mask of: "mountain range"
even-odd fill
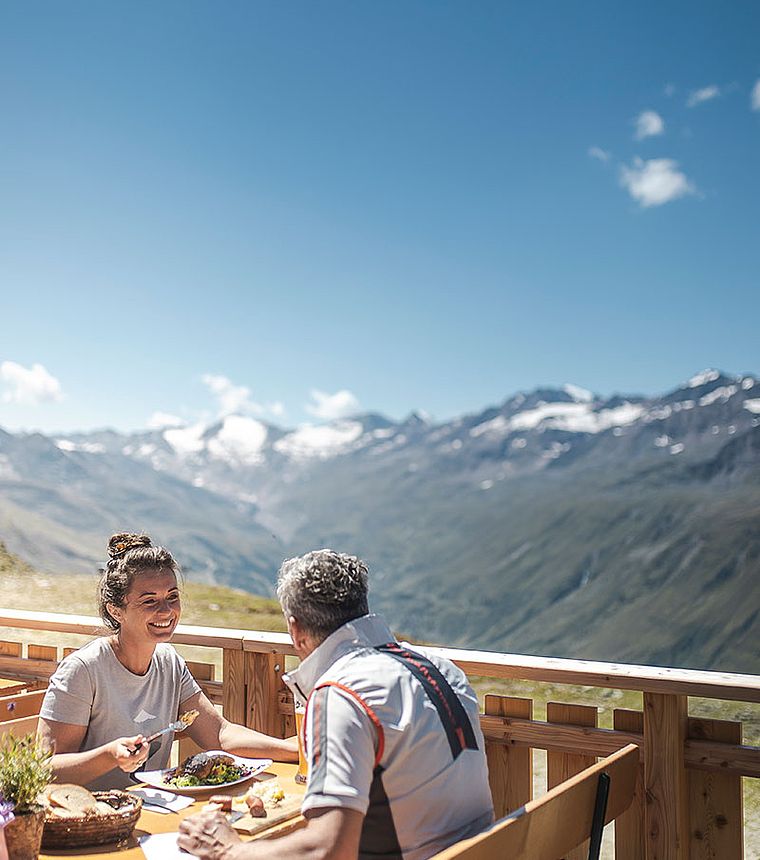
[[[757,672],[760,663],[760,380],[708,369],[663,395],[600,397],[573,385],[517,393],[497,406],[441,423],[415,413],[398,423],[375,413],[288,430],[247,415],[227,415],[214,422],[125,434],[110,430],[62,435],[0,432],[0,541],[37,568],[55,573],[93,571],[102,561],[107,537],[118,530],[145,530],[172,549],[190,579],[224,584],[269,595],[281,559],[323,545],[361,555],[371,565],[372,604],[409,636],[448,644],[519,652]]]

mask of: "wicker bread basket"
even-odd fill
[[[142,799],[126,792],[118,790],[92,792],[95,798],[114,807],[114,814],[86,815],[76,817],[58,818],[48,815],[45,820],[42,843],[42,848],[59,848],[82,847],[118,842],[131,836],[141,812]]]

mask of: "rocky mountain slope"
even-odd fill
[[[375,414],[287,431],[242,415],[230,415],[213,424],[126,435],[108,431],[53,438],[0,432],[0,537],[24,558],[49,571],[89,570],[99,562],[107,535],[127,527],[147,530],[175,550],[191,578],[269,593],[281,558],[326,544],[363,555],[373,568],[373,603],[389,615],[394,626],[420,638],[504,650],[760,672],[760,381],[707,370],[664,395],[599,397],[573,386],[515,394],[499,406],[437,425],[415,414],[398,424]]]

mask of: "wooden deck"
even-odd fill
[[[434,651],[454,661],[471,676],[640,691],[643,695],[643,711],[614,710],[614,729],[598,728],[595,708],[554,702],[547,707],[547,721],[533,719],[533,704],[529,699],[487,695],[481,722],[486,740],[491,786],[498,818],[530,802],[533,794],[533,749],[547,750],[549,785],[554,785],[632,742],[640,747],[641,766],[633,804],[616,821],[615,860],[741,860],[743,853],[742,777],[760,778],[760,748],[743,745],[741,723],[697,718],[688,714],[688,696],[753,703],[760,703],[760,676],[744,675],[438,648]],[[293,702],[281,679],[286,658],[295,654],[288,635],[190,626],[179,626],[174,643],[220,650],[222,677],[217,680],[214,664],[192,661],[189,666],[212,701],[221,705],[227,718],[280,737],[294,734]],[[0,641],[0,677],[42,688],[68,648]],[[94,636],[101,622],[94,617],[0,609],[0,627]]]

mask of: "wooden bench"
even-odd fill
[[[19,737],[36,732],[40,709],[45,693],[44,689],[39,691],[20,693],[16,695],[0,697],[0,736],[7,733]]]
[[[602,826],[618,817],[632,802],[639,765],[639,747],[630,744],[557,786],[540,798],[527,804],[494,824],[490,829],[479,835],[459,842],[436,855],[436,860],[452,860],[462,858],[469,860],[558,860],[591,837],[590,857],[598,857]],[[606,784],[606,809],[603,802]]]

